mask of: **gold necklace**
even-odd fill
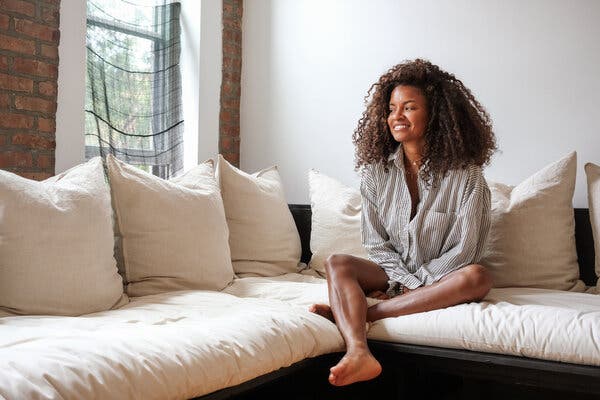
[[[407,175],[412,176],[416,176],[418,173],[419,166],[418,165],[422,159],[411,161],[406,158],[409,162],[409,166],[408,164],[407,166],[405,162],[405,168]],[[413,166],[417,166],[417,173],[413,173],[411,169],[411,165]]]
[[[421,162],[422,158],[419,158],[419,159],[412,161],[409,160],[409,163],[413,165],[414,166],[415,166],[419,163]]]

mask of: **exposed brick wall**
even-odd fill
[[[228,161],[239,167],[240,155],[240,126],[239,121],[240,97],[241,91],[240,87],[242,58],[242,24],[243,0],[223,0],[223,35],[222,45],[223,49],[222,68],[222,80],[220,100],[220,117],[219,150]]]
[[[54,175],[55,155],[55,120],[57,93],[59,29],[59,12],[60,0],[0,0],[0,169],[9,170],[27,178],[41,180]]]

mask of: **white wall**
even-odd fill
[[[222,37],[221,33],[222,5],[222,0],[206,0],[199,2],[195,0],[180,0],[182,4],[181,20],[182,34],[181,59],[182,85],[182,100],[183,104],[185,133],[184,142],[184,169],[188,169],[201,161],[211,158],[215,158],[218,153],[218,139],[222,58]]]
[[[222,0],[201,0],[201,38],[200,49],[199,90],[197,94],[199,102],[198,116],[199,120],[198,141],[198,160],[203,161],[209,158],[216,159],[218,153],[219,133],[220,91],[222,76]],[[196,2],[199,0],[184,0],[191,2]],[[182,83],[186,84],[185,78]]]
[[[60,8],[60,30],[58,84],[56,122],[55,173],[59,173],[84,161],[85,157],[84,127],[85,119],[84,113],[85,99],[86,19],[86,2],[79,0],[62,0]]]
[[[221,76],[222,53],[221,26],[222,0],[180,0],[182,4],[182,52],[180,61],[183,86],[182,96],[184,115],[184,170],[208,158],[214,158],[218,152],[219,103]],[[62,0],[60,10],[60,29],[58,95],[56,134],[56,165],[55,172],[59,173],[84,161],[84,144],[85,62],[86,2],[82,0]]]
[[[184,169],[189,166],[197,164],[198,158],[198,134],[200,121],[198,112],[199,108],[199,98],[198,94],[200,89],[199,75],[200,63],[201,23],[201,3],[194,1],[183,1],[182,6],[180,20],[181,26],[181,43],[180,66],[182,81],[182,105],[184,120]]]
[[[243,170],[252,171],[275,163],[280,166],[289,202],[308,202],[306,173],[309,168],[316,168],[348,184],[357,185],[358,179],[353,169],[354,149],[350,139],[364,108],[363,98],[369,86],[388,68],[405,59],[424,57],[454,73],[470,88],[492,116],[501,153],[497,153],[486,172],[487,178],[515,185],[540,168],[573,150],[578,152],[578,176],[574,204],[578,207],[587,207],[583,164],[588,161],[600,163],[600,133],[595,122],[600,106],[600,23],[600,2],[595,0],[562,1],[558,0],[425,0],[415,1],[393,0],[264,0],[244,2],[241,122],[241,161]]]

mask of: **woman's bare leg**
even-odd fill
[[[369,351],[366,340],[365,321],[369,321],[443,308],[471,301],[481,300],[489,291],[492,285],[491,278],[483,266],[476,264],[469,265],[451,273],[432,285],[411,290],[406,294],[381,302],[368,308],[364,292],[384,291],[387,286],[387,276],[379,266],[367,260],[345,255],[334,255],[329,258],[326,264],[331,308],[321,304],[313,305],[310,310],[336,322],[346,342],[347,353],[337,365],[332,367],[329,379],[332,384],[341,386],[355,382],[375,378],[380,372],[382,368]]]
[[[360,258],[347,255],[331,255],[326,262],[327,280],[331,310],[336,323],[346,343],[346,354],[339,363],[330,369],[329,382],[334,385],[340,386],[371,379],[380,374],[381,366],[368,349],[366,335],[366,325],[367,305],[365,292],[386,289],[388,277],[384,271],[376,264]]]
[[[472,301],[478,301],[484,298],[492,287],[492,281],[489,274],[484,267],[478,264],[471,264],[453,272],[447,275],[439,281],[428,286],[420,287],[405,294],[371,306],[367,312],[367,321],[371,322],[380,319],[439,309]]]

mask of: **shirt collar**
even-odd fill
[[[393,161],[396,166],[401,169],[404,169],[404,165],[403,158],[404,160],[404,155],[401,142],[399,144],[396,150],[388,156],[388,162],[392,162]]]

